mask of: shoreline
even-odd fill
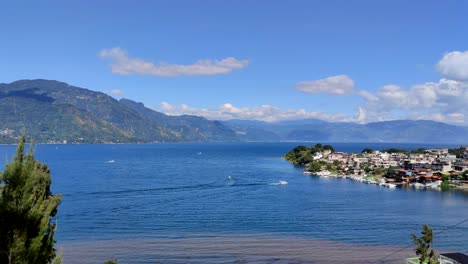
[[[193,143],[317,143],[317,141],[170,141],[166,142],[112,142],[107,143],[103,142],[96,143],[88,142],[64,143],[43,143],[33,143],[33,145],[114,145],[137,144],[137,145],[144,144],[170,144]],[[456,147],[460,145],[468,145],[468,142],[463,143],[451,142],[433,142],[429,143],[425,142],[347,142],[332,142],[320,141],[324,143],[337,144],[387,144],[408,145],[412,145],[412,144],[424,146],[439,146],[443,145],[445,146]],[[18,145],[18,143],[0,143],[0,146],[14,146]]]
[[[412,246],[403,250],[405,246],[386,246],[364,245],[327,240],[311,239],[291,236],[271,235],[220,235],[212,234],[208,236],[188,237],[180,236],[173,238],[100,240],[96,241],[71,241],[57,244],[57,250],[64,249],[64,263],[100,263],[112,257],[118,259],[120,263],[131,263],[132,260],[141,263],[244,263],[403,263],[406,258],[415,256]]]
[[[435,188],[430,186],[422,186],[416,187],[413,185],[406,183],[396,182],[389,186],[389,183],[385,183],[374,181],[370,181],[366,180],[367,176],[343,175],[328,174],[326,175],[320,175],[320,173],[314,173],[304,170],[303,173],[304,175],[317,177],[324,178],[345,179],[363,183],[366,184],[371,184],[379,186],[386,187],[390,189],[400,188],[401,189],[424,190],[442,192],[440,187]],[[466,185],[461,186],[457,186],[448,190],[449,191],[460,191],[458,192],[468,193],[468,185],[464,184]]]

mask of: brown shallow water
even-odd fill
[[[57,247],[64,250],[64,264],[93,263],[103,263],[106,259],[115,258],[121,263],[405,263],[405,258],[414,256],[411,247],[390,256],[388,255],[401,249],[401,247],[377,246],[370,246],[340,243],[336,242],[292,237],[243,235],[221,236],[178,238],[172,238],[139,240],[135,239],[121,240],[109,240],[82,242],[66,242]]]

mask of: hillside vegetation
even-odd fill
[[[189,116],[168,116],[145,107],[143,104],[126,99],[119,101],[103,93],[72,86],[62,82],[46,80],[22,80],[7,84],[0,84],[0,143],[14,143],[25,129],[29,137],[38,143],[95,143],[150,142],[210,141],[233,141],[237,139],[234,131],[217,121],[211,121],[201,117]]]

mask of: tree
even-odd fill
[[[388,149],[382,149],[381,152],[386,153],[403,153],[403,154],[408,152],[408,151],[404,149],[390,148]]]
[[[366,148],[364,149],[360,152],[364,154],[365,153],[369,153],[369,154],[374,152],[375,151],[369,148]]]
[[[322,165],[321,163],[317,161],[314,161],[309,164],[308,171],[313,172],[319,172],[321,169]]]
[[[428,225],[424,224],[422,230],[421,234],[422,234],[420,238],[418,238],[415,234],[411,234],[412,239],[416,246],[414,250],[417,255],[420,256],[419,261],[419,263],[426,263],[431,264],[438,263],[437,258],[433,249],[431,249],[431,245],[433,240],[433,232],[432,228],[429,228]]]
[[[450,177],[451,176],[445,175],[443,176],[442,177],[442,182],[440,186],[442,191],[446,191],[450,189]]]
[[[465,150],[463,146],[458,147],[460,148],[448,149],[449,154],[454,155],[456,155],[457,158],[462,158],[463,154],[464,154],[464,150]]]
[[[411,153],[416,154],[423,154],[427,151],[426,150],[425,148],[417,148],[419,149],[415,149],[411,151]]]
[[[374,170],[374,175],[384,176],[386,174],[386,170],[382,167],[376,167]]]
[[[324,145],[323,148],[325,150],[330,150],[332,153],[336,151],[335,150],[331,145]]]
[[[2,188],[0,196],[0,263],[19,264],[36,263],[40,264],[45,263],[51,263],[55,256],[54,242],[54,237],[56,226],[50,218],[56,215],[58,206],[61,201],[61,195],[52,195],[50,188],[51,180],[49,168],[45,165],[34,159],[32,147],[26,155],[24,152],[25,138],[24,134],[20,139],[15,155],[11,163],[6,165],[4,172],[0,177],[0,184]]]

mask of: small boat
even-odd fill
[[[278,183],[278,185],[286,185],[289,183],[286,181],[280,180]]]
[[[425,185],[427,189],[428,188],[436,189],[440,188],[440,186],[442,182],[442,181],[439,180],[431,183],[428,183]]]
[[[331,175],[331,173],[329,171],[325,170],[321,171],[316,173],[317,176],[327,177]]]
[[[116,161],[114,160],[109,160],[108,163],[114,163]]]
[[[396,184],[388,183],[387,186],[388,188],[392,189],[396,188]]]
[[[417,189],[420,189],[425,187],[425,185],[420,183],[413,183],[415,184],[411,184],[411,186]]]

